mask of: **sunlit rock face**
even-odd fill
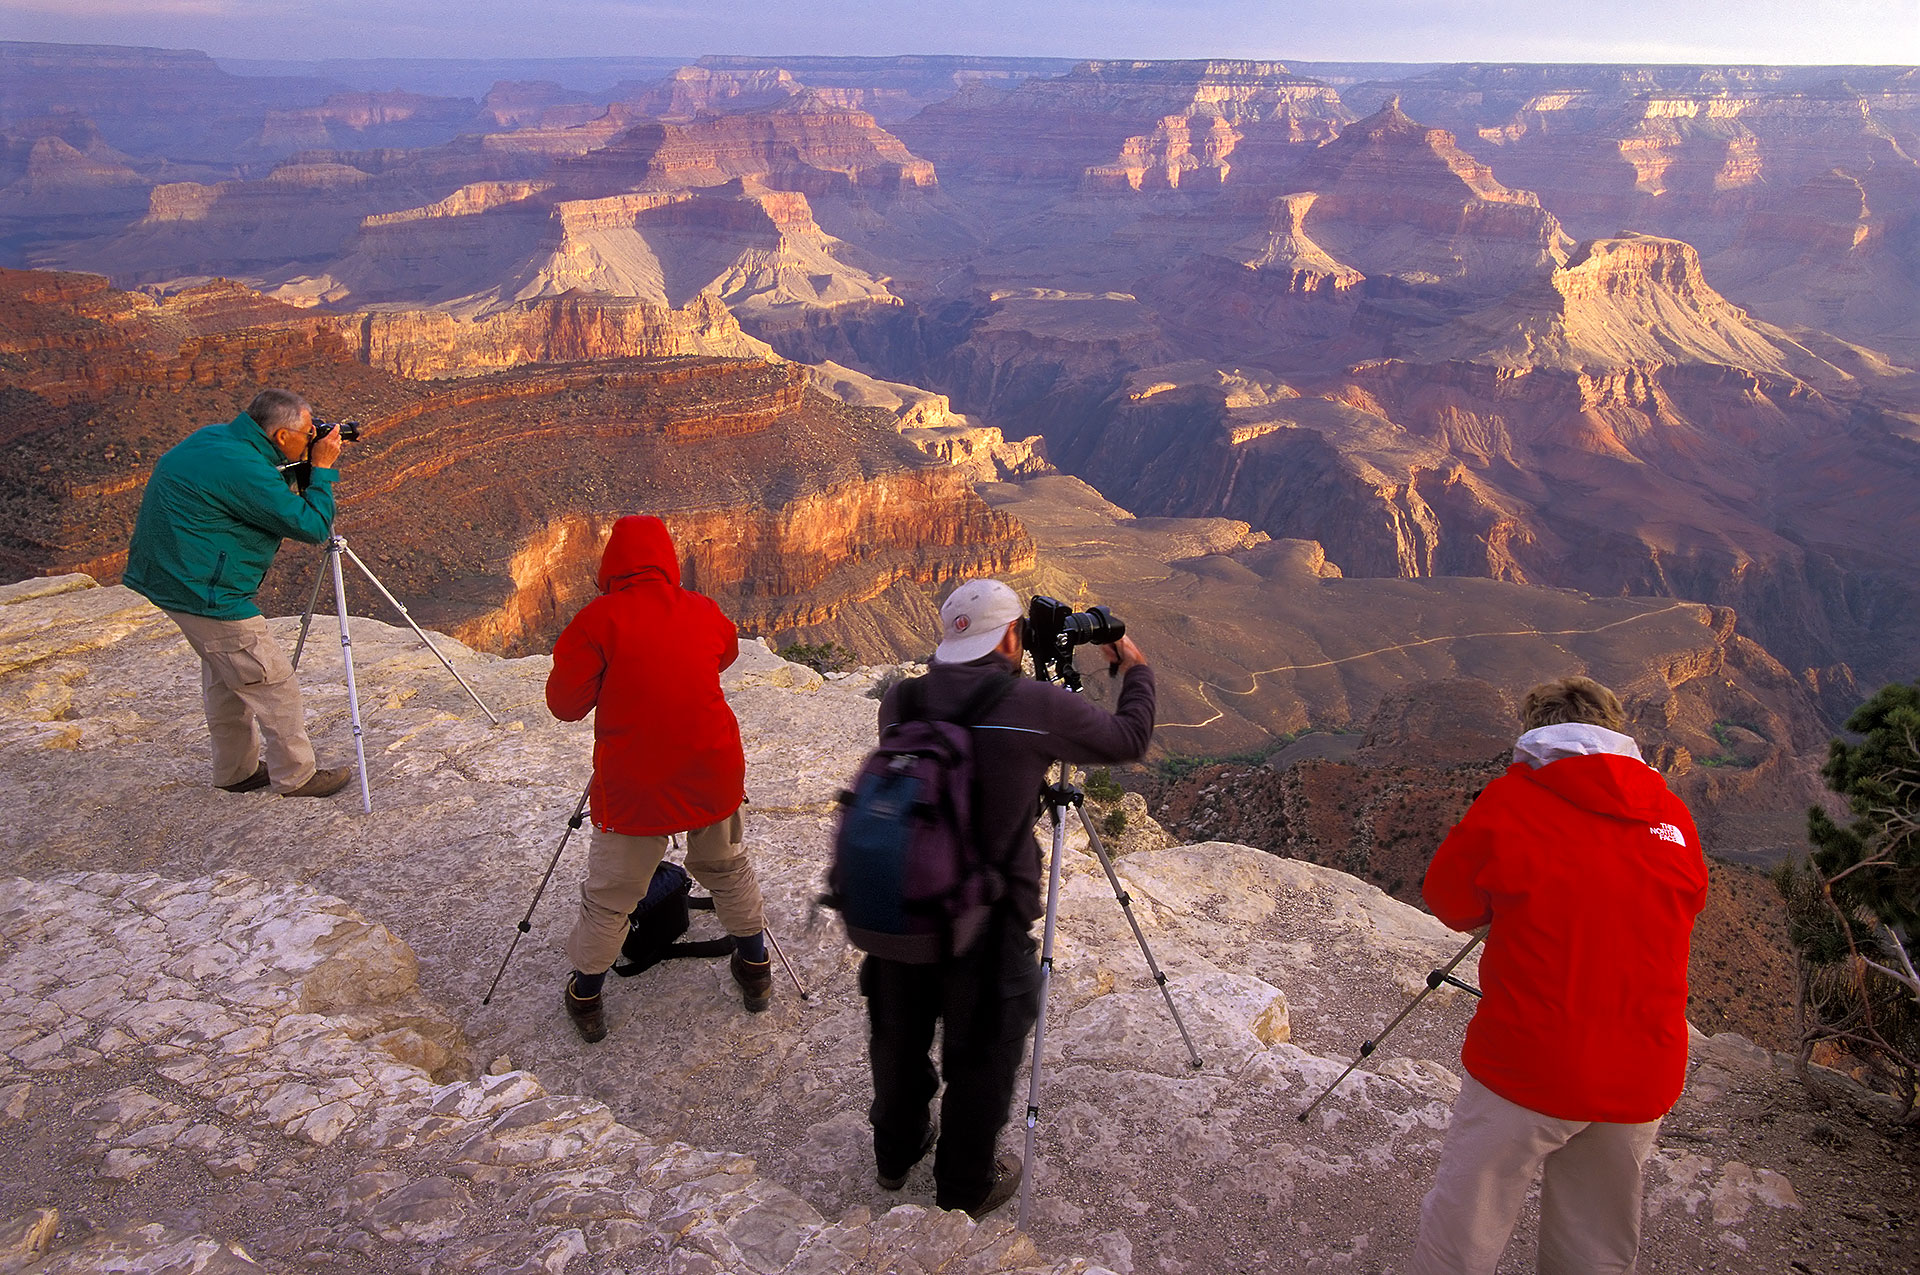
[[[629,342],[618,312],[552,302],[468,326],[449,319],[410,334],[378,314],[355,320],[287,307],[232,284],[215,285],[163,299],[113,291],[96,277],[5,271],[0,326],[14,403],[4,439],[15,447],[0,473],[0,490],[18,534],[4,548],[26,571],[84,565],[108,577],[119,572],[146,473],[160,453],[198,425],[231,418],[258,385],[289,384],[308,394],[325,416],[360,418],[365,435],[345,456],[338,525],[370,566],[426,620],[496,649],[542,649],[590,590],[607,527],[625,512],[663,515],[686,546],[685,570],[753,633],[835,620],[893,589],[929,590],[952,578],[1030,567],[1033,546],[1014,522],[985,508],[968,486],[968,470],[913,444],[887,410],[849,407],[808,390],[804,369],[763,359],[606,359],[613,349],[573,346],[605,334]],[[431,386],[367,365],[370,360],[414,372],[479,372],[515,356],[517,339],[552,357],[591,352],[603,361],[495,372]],[[268,611],[301,611],[310,597],[311,551],[287,550],[260,595]]]

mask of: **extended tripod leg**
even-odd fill
[[[1451,976],[1453,969],[1486,938],[1487,931],[1483,929],[1474,934],[1468,943],[1442,967],[1429,972],[1425,987],[1374,1037],[1363,1042],[1357,1056],[1313,1102],[1298,1114],[1297,1120],[1304,1123],[1313,1111],[1368,1057],[1394,1028],[1409,1015],[1429,994],[1443,983],[1451,983],[1477,995],[1477,991]]]
[[[764,932],[767,939],[788,975],[802,1001],[810,1001],[809,993],[803,988],[786,957],[774,933],[770,927],[765,927]]]
[[[1052,971],[1065,835],[1064,805],[1052,804],[1051,811],[1053,829],[1047,900],[1040,964],[1041,981],[1034,1036],[1023,1153],[1024,1169],[1017,1226],[1024,1231],[1028,1222],[1033,1181],[1036,1175],[1035,1153],[1042,1075],[1042,1053],[1045,1033],[1048,998]]]
[[[366,578],[395,609],[412,630],[488,717],[492,724],[499,725],[499,720],[485,704],[454,666],[413,619],[408,611],[347,544],[344,538],[339,538],[340,548]]]
[[[591,778],[580,798],[523,918],[518,923],[514,937],[481,1003],[484,1007],[489,1004],[521,937],[530,931],[531,918],[545,892],[572,833],[582,826],[591,790]]]
[[[341,640],[346,683],[364,813],[371,813],[370,791],[364,752],[364,733],[359,710],[348,618],[344,595],[344,585],[339,553],[330,542],[328,557],[331,568]],[[336,541],[344,548],[344,542],[335,537]]]
[[[1188,1050],[1191,1069],[1200,1070],[1203,1062],[1171,996],[1167,978],[1157,963],[1131,906],[1131,898],[1119,878],[1111,860],[1086,813],[1078,790],[1074,790],[1073,802],[1090,843],[1108,879],[1176,1026]]]
[[[323,548],[323,555],[317,567],[309,599],[303,612],[299,635],[290,664],[297,672],[322,586],[329,573],[333,542],[331,538]]]

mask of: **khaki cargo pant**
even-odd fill
[[[667,836],[634,836],[595,829],[590,844],[586,877],[580,886],[581,910],[564,948],[573,968],[586,975],[606,972],[617,958],[627,933],[629,915],[644,895],[670,844]],[[763,901],[754,870],[743,849],[743,820],[739,811],[709,826],[687,832],[685,865],[690,875],[712,895],[718,919],[730,935],[749,937],[764,929]]]
[[[261,758],[263,744],[272,790],[283,793],[302,786],[316,772],[315,755],[306,731],[301,690],[288,657],[271,635],[264,617],[222,620],[165,610],[201,659],[203,703],[212,741],[213,783],[224,787],[252,776]]]
[[[1543,1275],[1630,1275],[1636,1268],[1641,1223],[1642,1166],[1654,1147],[1660,1120],[1639,1124],[1568,1121],[1543,1115],[1496,1095],[1468,1075],[1456,1100],[1436,1181],[1422,1202],[1418,1240],[1408,1275],[1494,1275],[1536,1173],[1542,1180],[1537,1270]]]

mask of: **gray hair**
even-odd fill
[[[302,414],[312,409],[303,397],[288,390],[269,388],[258,392],[245,409],[246,414],[254,420],[264,432],[270,433],[278,429],[298,427]]]

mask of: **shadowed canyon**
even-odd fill
[[[1827,739],[1876,686],[1920,678],[1920,79],[1914,67],[1139,62],[965,57],[606,59],[491,64],[231,61],[184,50],[0,42],[0,582],[80,572],[111,587],[154,459],[197,426],[232,418],[259,386],[296,388],[325,419],[362,422],[341,463],[338,531],[419,622],[488,657],[538,656],[588,596],[608,527],[631,511],[667,520],[689,585],[713,596],[746,634],[890,665],[927,656],[945,588],[972,574],[1118,612],[1159,670],[1160,714],[1150,763],[1115,775],[1155,838],[1241,844],[1359,876],[1408,903],[1443,832],[1508,755],[1519,697],[1538,680],[1583,671],[1618,689],[1647,756],[1694,809],[1715,864],[1692,972],[1696,1025],[1791,1047],[1792,963],[1765,867],[1801,850]],[[1052,1214],[1046,1238],[1131,1270],[1112,1208],[1087,1206],[1099,1227]],[[322,555],[289,545],[261,590],[269,616],[303,611]],[[348,572],[349,608],[392,621],[384,601]],[[765,1129],[763,1158],[792,1178],[801,1159]],[[824,1176],[800,1193],[823,1210],[852,1205]],[[814,827],[799,805],[767,816]]]

